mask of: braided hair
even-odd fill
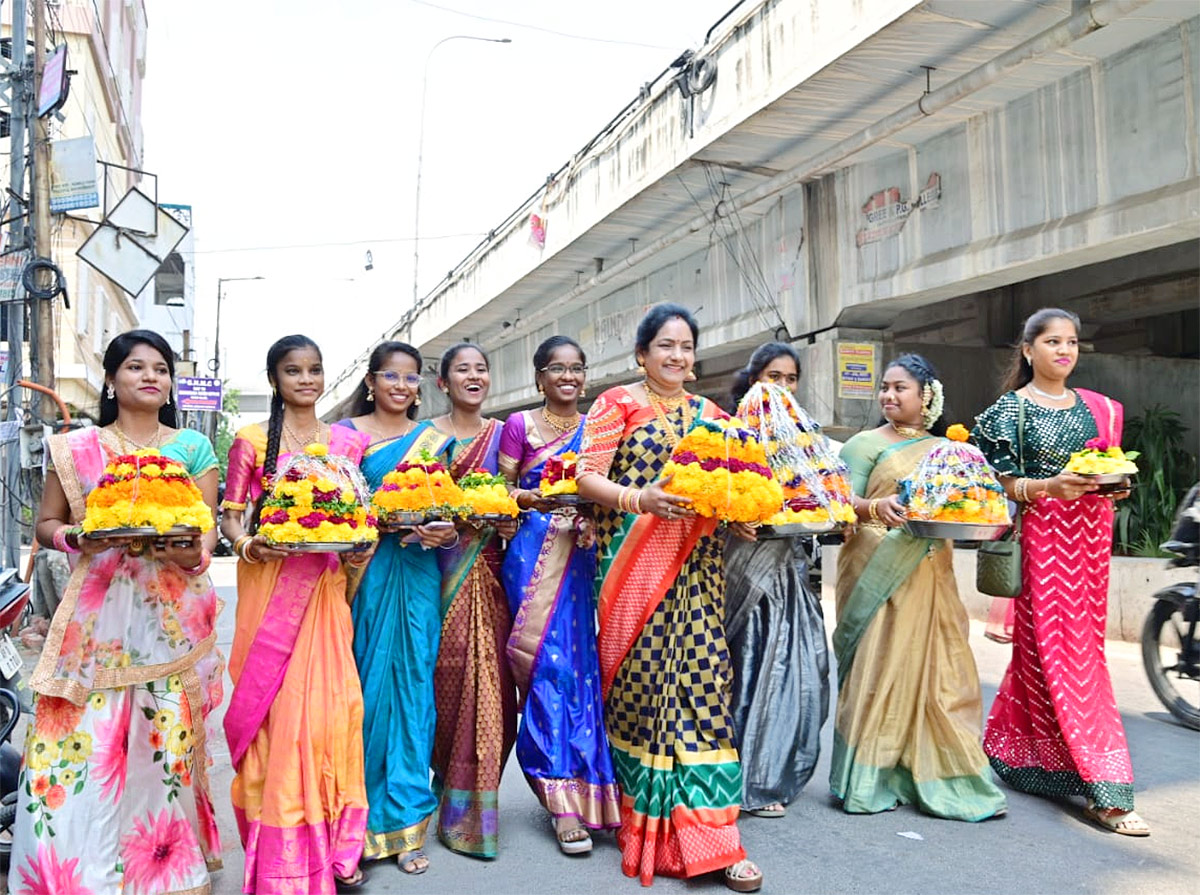
[[[159,333],[146,329],[135,329],[116,336],[107,346],[103,360],[103,369],[110,382],[134,348],[141,343],[160,353],[167,366],[173,387],[175,379],[175,354],[165,339]],[[99,426],[107,426],[116,421],[119,407],[116,397],[109,397],[107,384],[101,390],[99,413]],[[161,424],[173,429],[178,427],[177,408],[172,395],[168,394],[167,402],[160,407],[158,417]]]
[[[294,350],[312,348],[321,357],[319,346],[309,337],[297,334],[283,337],[272,344],[267,353],[266,368],[269,380],[272,386],[272,394],[267,431],[267,444],[263,468],[263,478],[269,481],[276,472],[284,419],[284,402],[277,386],[279,366],[287,355]],[[266,488],[256,503],[251,522],[251,532],[257,530],[261,509],[266,493]]]
[[[735,374],[730,393],[730,409],[734,413],[752,384],[758,381],[766,367],[779,357],[789,357],[795,364],[798,375],[801,370],[800,355],[791,345],[783,342],[773,341],[759,346],[751,355],[745,367],[739,370]]]
[[[925,386],[939,380],[939,376],[930,361],[919,354],[913,353],[905,353],[895,358],[885,365],[884,371],[894,367],[900,367],[916,380],[919,387],[923,390]],[[928,432],[936,436],[943,436],[948,428],[946,421],[946,414],[944,410],[933,423],[926,427]],[[886,420],[881,420],[880,425],[886,424]]]

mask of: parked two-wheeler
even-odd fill
[[[6,630],[20,618],[28,603],[30,587],[21,578],[16,569],[1,569],[0,574],[0,631],[4,632],[0,637],[0,863],[7,862],[11,847],[11,833],[17,810],[18,778],[22,756],[20,751],[9,740],[21,714],[21,702],[18,696],[21,685],[21,659]]]
[[[1163,588],[1153,595],[1155,602],[1144,624],[1141,639],[1143,662],[1151,685],[1159,699],[1174,716],[1191,728],[1200,730],[1200,639],[1196,635],[1200,619],[1200,600],[1196,577]],[[1195,485],[1180,504],[1170,539],[1161,545],[1162,549],[1175,555],[1169,562],[1173,568],[1200,568],[1200,485]]]

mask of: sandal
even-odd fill
[[[773,803],[756,809],[744,808],[741,810],[755,817],[772,818],[778,818],[786,816],[786,807],[781,803]]]
[[[344,892],[352,892],[362,887],[366,882],[366,875],[360,868],[355,871],[355,875],[348,879],[344,879],[335,875],[334,879],[336,888],[339,893]]]
[[[593,843],[589,832],[586,827],[579,825],[559,831],[556,823],[556,837],[560,850],[567,855],[580,855],[590,853],[593,847]]]
[[[1150,829],[1146,823],[1135,811],[1121,812],[1117,809],[1105,809],[1097,807],[1094,802],[1089,800],[1084,812],[1086,817],[1108,831],[1122,835],[1134,837],[1149,837]]]
[[[425,873],[429,867],[429,860],[427,855],[419,848],[397,854],[397,862],[402,872],[408,875],[419,875]],[[418,864],[419,861],[424,861],[424,864]]]
[[[744,859],[724,869],[724,883],[729,889],[739,892],[753,892],[759,890],[763,883],[763,873],[751,860]]]

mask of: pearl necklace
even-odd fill
[[[1060,394],[1054,395],[1037,388],[1032,381],[1027,384],[1027,388],[1033,393],[1048,400],[1060,401],[1071,396],[1070,390],[1065,388]]]

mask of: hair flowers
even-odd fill
[[[922,422],[925,429],[931,428],[943,414],[944,408],[944,389],[941,381],[935,378],[926,382],[922,389]]]

